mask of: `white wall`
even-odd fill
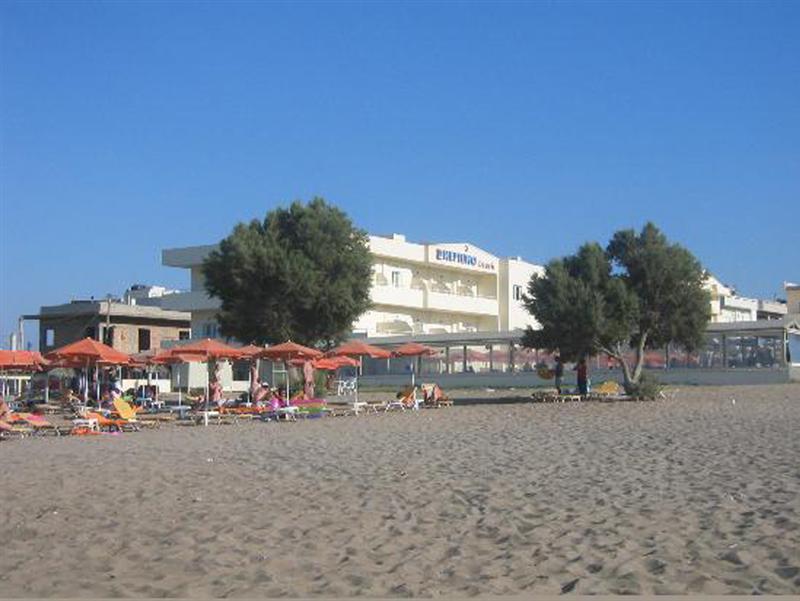
[[[528,284],[534,273],[543,275],[544,267],[514,258],[510,258],[501,262],[500,288],[501,292],[500,312],[501,330],[523,329],[529,325],[535,328],[539,324],[525,308],[521,300],[514,299],[514,287],[519,285],[521,294],[527,294]]]

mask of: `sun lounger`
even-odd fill
[[[423,395],[423,402],[424,406],[437,408],[446,406],[448,407],[453,405],[453,401],[449,398],[437,383],[427,383],[421,384],[421,388]]]
[[[416,396],[417,389],[415,385],[414,387],[410,387],[397,394],[396,398],[387,402],[384,408],[384,411],[388,411],[392,409],[399,409],[403,411],[410,408],[417,409],[418,407],[418,402]]]
[[[327,416],[330,412],[327,403],[324,399],[303,399],[299,400],[293,401],[293,405],[298,407],[297,415],[306,418],[317,418]]]
[[[89,418],[93,418],[97,420],[98,427],[102,430],[117,431],[122,431],[127,427],[131,427],[127,421],[120,418],[107,417],[101,413],[88,412],[86,414]]]
[[[565,393],[559,394],[557,390],[553,389],[551,390],[544,390],[536,391],[531,395],[535,403],[536,402],[579,402],[584,400],[582,396],[578,394]]]
[[[138,429],[138,425],[158,426],[160,420],[151,418],[143,413],[142,411],[138,411],[126,401],[120,398],[116,398],[113,402],[114,407],[120,418],[124,420],[135,429]]]
[[[23,423],[33,430],[34,433],[39,434],[53,434],[57,436],[67,433],[66,431],[62,431],[60,427],[56,426],[40,415],[28,413],[21,413],[17,414],[13,414],[17,420]]]
[[[4,421],[0,423],[0,439],[13,438],[21,438],[33,434],[34,430],[22,422],[10,423],[12,422]]]

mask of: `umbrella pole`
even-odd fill
[[[251,368],[250,373],[249,381],[248,396],[248,402],[252,404],[253,400],[253,390],[254,386],[253,377],[253,371]],[[258,369],[258,359],[252,359],[255,363],[256,367],[256,376]]]
[[[178,405],[180,406],[182,405],[181,384],[180,377],[181,373],[179,367],[177,370],[177,377],[178,399]],[[177,364],[174,365],[177,367]]]
[[[288,369],[289,369],[287,361],[284,361],[285,372],[286,382],[286,406],[289,406],[290,391],[289,384],[289,373]]]
[[[204,421],[204,425],[207,426],[208,424],[208,410],[209,406],[210,386],[210,359],[207,363],[207,370],[206,395],[205,402]]]
[[[363,359],[363,356],[359,356],[359,363],[358,367],[356,371],[356,382],[354,395],[356,405],[358,402],[359,377],[361,375]]]
[[[46,377],[45,386],[45,404],[49,403],[49,371],[45,369],[45,379]]]

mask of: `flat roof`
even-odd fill
[[[110,317],[123,317],[145,319],[154,319],[184,322],[188,324],[192,315],[188,312],[163,309],[157,306],[143,305],[129,305],[125,303],[111,302],[110,307]],[[100,315],[105,316],[108,309],[107,301],[76,301],[59,305],[40,307],[40,313],[33,315],[24,315],[23,319],[38,320],[62,317],[94,315]]]
[[[409,342],[417,342],[437,346],[485,345],[494,343],[499,344],[506,344],[519,341],[525,332],[521,329],[508,331],[495,331],[469,332],[369,337],[362,339],[371,344],[377,346],[395,346]],[[794,333],[800,333],[800,319],[789,317],[780,319],[708,324],[706,331],[710,333],[728,334],[732,333],[751,334],[755,333],[763,335],[782,332],[788,330]]]
[[[165,249],[162,250],[162,264],[166,266],[188,268],[199,265],[210,253],[218,248],[219,244],[212,244],[210,245],[203,245]]]

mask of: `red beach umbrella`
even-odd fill
[[[391,352],[364,342],[359,340],[350,340],[336,347],[327,353],[328,356],[338,356],[359,357],[367,356],[371,358],[391,358]]]
[[[79,365],[87,367],[87,384],[84,401],[88,400],[88,369],[94,366],[97,373],[97,365],[128,365],[131,359],[128,355],[98,341],[87,337],[82,340],[72,343],[46,354],[45,358],[57,362],[63,362],[63,364],[75,367]],[[96,375],[98,399],[99,403],[99,377]]]
[[[212,339],[200,339],[189,343],[171,348],[172,353],[179,356],[185,361],[208,361],[214,359],[237,359],[241,358],[241,350]]]
[[[397,347],[392,351],[392,355],[396,357],[411,356],[424,356],[436,354],[437,352],[434,348],[418,343],[412,342],[407,343]]]
[[[245,346],[238,349],[241,354],[241,358],[246,359],[255,359],[258,354],[265,350],[266,347],[252,344]]]
[[[216,340],[205,338],[207,339],[200,339],[178,346],[173,347],[169,349],[170,357],[182,362],[205,362],[210,372],[210,361],[224,359],[234,360],[242,358],[241,350],[225,344]],[[210,393],[210,374],[207,380],[205,408],[207,412]]]
[[[45,367],[47,363],[40,353],[35,351],[18,351],[0,350],[0,372],[32,372],[41,371]],[[7,379],[3,377],[3,387],[1,393],[5,397],[7,386]]]
[[[409,342],[397,347],[392,351],[392,355],[396,357],[418,357],[416,369],[412,363],[411,380],[411,386],[415,386],[415,374],[419,367],[419,357],[433,355],[437,353],[437,351],[431,347],[419,343]]]
[[[12,351],[0,349],[0,369],[11,371],[38,371],[45,367],[47,362],[38,351]]]
[[[263,358],[274,361],[282,361],[286,364],[291,361],[300,359],[306,361],[315,359],[322,356],[322,352],[318,350],[295,343],[291,341],[288,341],[283,343],[268,347],[262,350],[257,356]],[[286,380],[287,398],[290,396],[289,389],[288,366],[287,364],[287,376]]]
[[[266,359],[287,361],[298,358],[305,359],[313,359],[321,357],[323,353],[321,351],[295,343],[291,341],[282,343],[262,349],[258,356]]]
[[[330,371],[334,371],[343,367],[358,367],[359,362],[356,360],[346,356],[339,356],[335,357],[326,357],[318,359],[312,363],[315,369]]]
[[[391,357],[391,352],[369,344],[360,340],[350,340],[336,347],[327,353],[327,357],[344,356],[359,359],[359,373],[361,370],[361,361],[364,356],[372,358],[383,358],[387,359]],[[357,403],[358,395],[358,386],[356,385],[355,399]]]
[[[88,337],[84,339],[57,349],[45,355],[47,359],[88,362],[92,364],[127,365],[130,361],[130,356],[111,347]]]

